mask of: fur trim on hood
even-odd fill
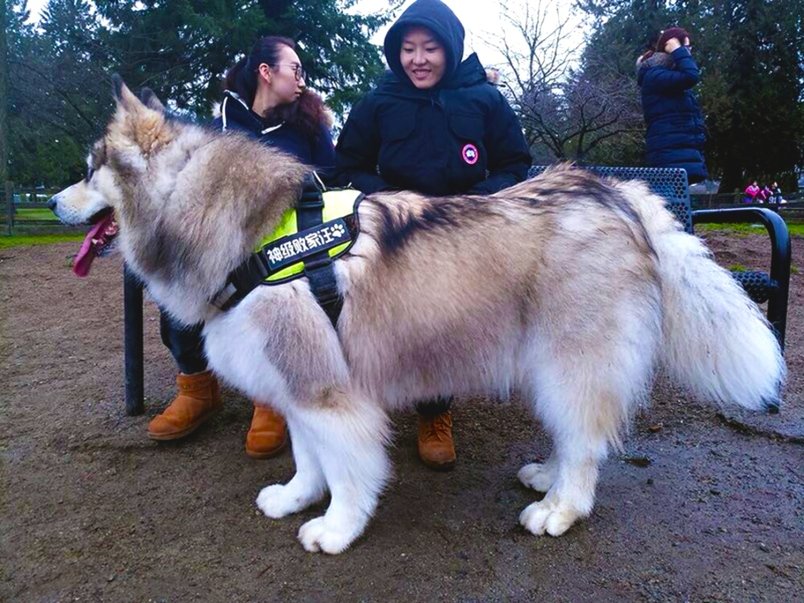
[[[641,70],[658,66],[670,69],[675,68],[675,63],[671,55],[663,52],[654,52],[652,55],[644,59],[641,55],[636,62],[636,75],[638,77]]]

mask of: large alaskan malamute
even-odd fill
[[[547,495],[523,509],[518,520],[531,533],[558,536],[592,511],[599,463],[616,447],[634,409],[646,399],[658,368],[699,397],[758,410],[777,405],[785,368],[777,341],[757,308],[696,237],[686,234],[658,198],[641,183],[607,181],[564,165],[489,197],[467,195],[433,199],[407,191],[366,196],[357,210],[360,233],[351,250],[334,263],[344,304],[335,329],[303,278],[255,289],[233,308],[222,311],[209,302],[226,284],[227,278],[296,203],[307,167],[238,133],[223,134],[173,120],[152,94],[139,99],[117,80],[115,115],[91,153],[87,178],[53,197],[53,209],[65,223],[92,223],[95,244],[101,247],[117,233],[108,214],[112,207],[123,255],[160,305],[185,324],[205,323],[206,352],[213,371],[252,398],[269,401],[288,419],[297,474],[286,484],[264,487],[256,505],[272,519],[298,512],[331,494],[326,514],[302,525],[298,536],[306,550],[340,554],[363,533],[389,476],[387,411],[445,395],[505,397],[517,389],[553,438],[553,451],[545,463],[526,464],[517,476],[526,485]]]

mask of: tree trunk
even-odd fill
[[[0,0],[0,33],[0,193],[5,197],[5,188],[4,184],[8,179],[7,169],[8,161],[8,131],[7,126],[8,122],[7,117],[8,94],[7,79],[7,44],[6,39],[7,17],[7,11],[6,0]],[[11,201],[9,200],[3,199],[3,201]]]

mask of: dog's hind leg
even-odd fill
[[[583,430],[579,430],[574,433],[556,434],[562,440],[556,442],[554,454],[555,463],[539,465],[538,475],[535,479],[539,490],[547,489],[547,493],[542,501],[532,503],[522,511],[518,520],[527,530],[536,535],[547,533],[553,536],[561,535],[578,519],[589,515],[593,507],[595,490],[598,474],[598,465],[605,457],[607,449],[605,438],[596,438],[594,434]]]
[[[385,448],[388,438],[388,421],[383,409],[336,390],[330,390],[324,394],[324,400],[314,408],[304,408],[295,413],[294,421],[301,423],[304,431],[310,434],[315,452],[331,495],[331,502],[325,514],[306,523],[299,530],[299,539],[306,550],[313,552],[321,551],[332,554],[343,552],[361,535],[376,508],[379,496],[390,474],[390,464]]]
[[[650,380],[656,344],[658,329],[650,330],[642,327],[642,319],[620,321],[620,331],[612,331],[604,338],[582,332],[572,342],[552,340],[549,333],[537,338],[531,353],[532,379],[525,389],[531,393],[536,414],[553,440],[553,450],[546,463],[525,465],[517,475],[524,484],[546,493],[545,498],[526,507],[520,516],[520,523],[533,534],[561,535],[578,519],[588,516],[592,512],[599,464],[604,460],[611,445],[620,446],[620,435],[628,420],[631,409],[645,394]],[[583,353],[571,354],[576,349]]]

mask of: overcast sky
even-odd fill
[[[500,16],[500,5],[504,3],[511,11],[527,2],[534,11],[539,5],[539,0],[444,0],[462,22],[466,30],[465,55],[477,52],[481,61],[487,66],[494,66],[502,62],[502,57],[493,46],[493,40],[504,32],[503,21]],[[568,13],[570,2],[559,0],[542,0],[541,4],[546,7],[549,21],[556,22],[556,8],[564,15]],[[358,0],[356,11],[366,13],[387,8],[388,4],[387,0]],[[583,30],[578,19],[573,20],[578,24],[567,36],[567,44],[577,44],[583,39]],[[28,0],[28,6],[33,20],[37,19],[42,7],[46,5],[47,0]],[[387,27],[377,33],[372,41],[381,46]],[[403,6],[403,10],[414,1],[407,0]]]
[[[500,53],[496,50],[494,42],[505,33],[505,21],[500,14],[500,6],[504,5],[515,14],[527,3],[532,11],[537,11],[540,5],[545,9],[547,23],[557,23],[556,10],[563,16],[568,15],[570,2],[561,0],[501,0],[443,0],[461,21],[466,31],[465,48],[465,56],[475,51],[486,66],[493,66],[503,61]],[[388,2],[381,0],[359,0],[357,7],[364,12],[388,6]],[[577,26],[573,28],[566,43],[579,43],[583,38],[583,31],[578,18],[572,20]],[[378,32],[373,41],[381,45],[389,25]],[[403,10],[415,1],[407,0],[403,6]],[[509,30],[508,40],[513,43]]]

